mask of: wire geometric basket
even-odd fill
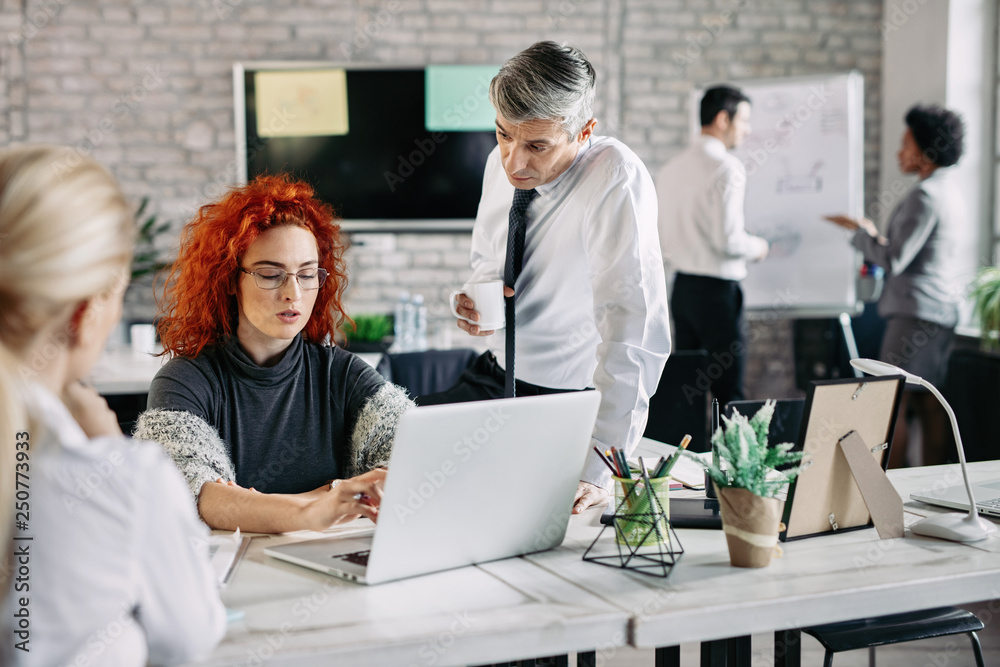
[[[644,574],[663,578],[667,577],[684,552],[681,542],[669,522],[669,477],[651,479],[652,492],[647,491],[646,486],[642,480],[628,480],[615,477],[617,490],[616,497],[620,497],[610,524],[605,526],[583,555],[583,560],[611,567],[627,569]],[[607,528],[612,528],[615,536],[613,549],[607,544],[599,544]]]

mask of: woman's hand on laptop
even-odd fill
[[[602,487],[586,482],[580,480],[576,494],[572,511],[573,514],[579,514],[589,507],[595,505],[601,505],[605,504],[609,497],[608,491]]]
[[[329,489],[324,493],[310,492],[311,500],[305,509],[309,526],[313,530],[323,530],[337,524],[348,522],[364,516],[376,522],[380,503],[382,496],[382,488],[387,471],[383,467],[346,480],[340,480],[337,484],[327,485],[320,489]]]

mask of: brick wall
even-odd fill
[[[47,141],[74,145],[110,166],[134,200],[149,195],[156,212],[180,226],[198,206],[235,179],[231,68],[234,60],[293,59],[398,63],[498,63],[539,38],[569,41],[581,47],[594,62],[599,78],[597,109],[600,132],[624,139],[654,171],[685,144],[687,131],[686,99],[691,86],[713,81],[860,70],[866,78],[866,179],[869,204],[878,180],[880,37],[881,0],[297,0],[127,0],[110,4],[91,0],[0,0],[0,143]],[[390,311],[401,286],[426,294],[432,320],[446,321],[442,295],[466,278],[467,235],[399,235],[391,252],[351,249],[350,312]],[[780,321],[769,324],[750,352],[750,393],[788,394],[791,390],[790,325]],[[154,312],[146,288],[130,293],[129,313],[136,318]]]

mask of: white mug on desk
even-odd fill
[[[499,329],[505,327],[505,307],[503,291],[504,284],[502,280],[486,281],[466,284],[462,291],[452,292],[449,298],[449,303],[452,313],[456,317],[479,327],[484,331]],[[473,301],[473,307],[480,315],[479,321],[474,321],[457,313],[455,297],[463,293]]]
[[[154,324],[147,324],[139,323],[131,325],[129,330],[130,334],[131,346],[134,351],[141,354],[152,355],[156,353],[156,330]]]

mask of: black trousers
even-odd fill
[[[462,375],[454,386],[447,390],[438,393],[415,397],[414,401],[420,406],[467,402],[504,398],[505,373],[498,365],[495,357],[490,351],[478,356]],[[517,396],[533,396],[545,394],[564,393],[572,390],[548,388],[517,380],[515,382]]]
[[[676,350],[694,350],[703,349],[709,351],[709,364],[706,371],[711,384],[711,392],[723,408],[728,402],[744,398],[743,386],[746,352],[743,310],[743,295],[738,281],[681,273],[677,272],[671,297],[671,306],[675,327],[674,346]]]

